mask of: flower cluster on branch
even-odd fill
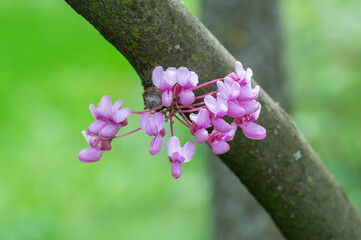
[[[92,116],[97,120],[89,126],[86,132],[82,132],[90,146],[79,153],[79,160],[83,162],[97,162],[102,156],[103,152],[111,150],[111,143],[113,139],[123,137],[135,132],[142,130],[152,138],[149,151],[153,156],[161,150],[166,132],[164,124],[169,121],[171,137],[167,140],[167,152],[171,165],[171,172],[174,178],[179,178],[182,171],[182,163],[191,161],[196,150],[195,142],[189,141],[182,147],[179,140],[174,134],[173,124],[175,118],[189,129],[198,144],[207,143],[215,154],[224,154],[230,150],[230,146],[227,142],[232,140],[239,126],[246,137],[255,140],[260,140],[266,138],[266,130],[254,122],[258,119],[262,106],[256,101],[259,91],[259,87],[252,88],[251,84],[252,70],[248,68],[245,70],[240,62],[235,62],[235,73],[230,73],[226,77],[209,81],[198,86],[198,77],[196,73],[183,67],[177,69],[172,67],[165,70],[160,66],[154,69],[152,75],[153,84],[162,91],[162,105],[152,109],[136,112],[128,108],[121,108],[123,101],[118,99],[113,105],[110,96],[104,96],[100,101],[97,108],[92,104],[89,106]],[[140,127],[122,135],[116,135],[121,128],[127,126],[130,114],[140,114]],[[199,96],[195,96],[194,91],[205,86],[216,83],[218,90]],[[233,120],[228,122],[223,118],[226,116]]]

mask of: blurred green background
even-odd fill
[[[0,153],[2,165],[0,169],[0,239],[210,239],[212,235],[212,192],[205,146],[200,147],[191,163],[185,164],[181,179],[175,181],[170,174],[170,166],[164,148],[158,156],[148,155],[148,149],[151,138],[141,131],[113,143],[113,151],[106,152],[101,160],[94,164],[85,164],[78,161],[77,156],[80,150],[88,146],[81,133],[93,120],[88,109],[90,103],[97,104],[102,96],[108,94],[114,99],[123,99],[126,106],[135,109],[142,109],[143,103],[141,99],[142,89],[137,75],[129,64],[94,28],[62,1],[56,0],[6,0],[0,2],[0,95],[2,106],[0,122]],[[300,129],[344,188],[359,210],[361,209],[361,188],[360,184],[361,118],[360,96],[361,90],[361,2],[354,0],[310,0],[300,1],[291,0],[282,2],[282,8],[288,77],[293,104],[291,113]],[[196,15],[200,16],[199,1],[183,1]],[[190,139],[179,125],[176,130],[183,144]],[[137,128],[138,117],[131,117],[129,126],[124,131]]]

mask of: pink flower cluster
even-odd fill
[[[82,132],[90,146],[79,153],[79,160],[83,162],[96,162],[102,157],[103,152],[111,150],[111,141],[115,138],[123,137],[140,130],[153,137],[150,144],[149,154],[155,155],[161,150],[166,132],[164,124],[169,121],[171,137],[167,140],[167,151],[171,165],[171,172],[174,178],[179,178],[182,170],[182,163],[189,162],[195,153],[196,147],[195,142],[189,141],[182,147],[179,140],[174,134],[173,124],[175,119],[179,120],[182,124],[189,128],[197,143],[207,143],[215,154],[222,154],[228,152],[230,148],[228,142],[232,140],[239,126],[246,137],[252,139],[258,140],[266,138],[266,129],[253,122],[258,119],[262,106],[256,101],[259,91],[259,87],[251,88],[251,78],[253,74],[251,69],[244,70],[241,62],[235,62],[235,73],[231,73],[223,78],[213,80],[198,86],[198,75],[184,67],[164,69],[160,66],[156,67],[152,74],[153,84],[162,91],[162,105],[153,109],[137,112],[132,111],[128,108],[121,108],[123,103],[120,99],[113,104],[110,96],[103,96],[97,108],[91,103],[90,108],[91,112],[96,121],[90,125],[87,132]],[[128,124],[127,118],[132,114],[141,114],[139,128],[122,135],[116,136],[119,130]],[[218,90],[196,97],[193,91],[213,83],[217,84]],[[224,118],[226,116],[233,121],[229,124]]]

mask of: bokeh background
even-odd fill
[[[147,153],[151,138],[141,131],[114,142],[112,151],[105,153],[101,161],[93,164],[85,164],[78,161],[77,156],[80,150],[88,146],[81,133],[93,120],[88,109],[90,103],[97,104],[103,95],[110,95],[114,99],[122,99],[131,109],[143,109],[142,88],[135,72],[130,65],[93,27],[61,0],[6,0],[0,2],[0,98],[1,102],[0,133],[0,239],[169,239],[210,239],[212,235],[212,189],[205,146],[199,146],[193,161],[185,165],[180,180],[174,180],[170,174],[170,165],[164,150],[155,157]],[[356,0],[283,0],[281,5],[287,64],[287,77],[292,98],[291,114],[302,132],[346,191],[357,208],[361,211],[361,140],[361,23],[361,2]],[[183,1],[193,13],[201,17],[199,0]],[[176,130],[183,144],[191,139],[180,124]],[[131,116],[128,127],[121,132],[138,128],[138,116]]]

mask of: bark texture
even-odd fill
[[[359,239],[361,235],[361,218],[349,200],[340,186],[327,171],[316,154],[298,131],[294,122],[262,89],[258,100],[262,105],[263,109],[258,123],[266,127],[269,136],[264,140],[260,141],[249,140],[239,131],[234,140],[230,142],[231,151],[219,157],[241,180],[255,197],[266,209],[288,239]],[[112,44],[126,57],[140,76],[143,85],[147,90],[151,85],[151,72],[154,67],[160,65],[164,67],[177,67],[184,66],[196,72],[199,76],[201,82],[211,79],[222,77],[234,70],[235,59],[229,53],[217,40],[184,6],[179,0],[65,0],[71,7],[85,18]],[[215,88],[210,85],[208,89],[200,89],[198,95]]]
[[[282,58],[282,41],[280,21],[278,0],[263,1],[259,0],[202,0],[202,20],[204,24],[231,53],[246,66],[252,68],[259,83],[273,99],[280,102],[282,107],[287,110],[289,105],[289,98],[285,89],[285,73]],[[223,163],[217,160],[211,160],[214,192],[215,234],[216,239],[223,240],[241,239],[250,240],[264,239],[266,235],[268,240],[275,240],[284,239],[278,229],[265,211],[247,190],[243,184],[239,183],[239,179],[226,168]]]

